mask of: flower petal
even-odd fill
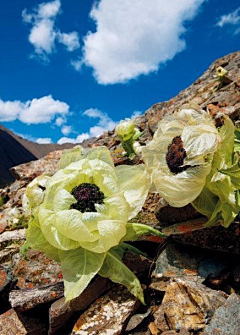
[[[56,229],[55,225],[56,223],[56,218],[57,220],[55,213],[44,208],[40,208],[39,211],[38,215],[40,224],[40,227],[44,236],[49,243],[54,247],[58,249],[65,250],[75,249],[75,248],[79,247],[79,243],[65,236],[60,232]]]
[[[153,173],[153,180],[155,185],[158,192],[171,206],[176,207],[182,207],[194,201],[201,192],[204,186],[207,175],[210,173],[211,168],[211,164],[207,164],[199,166],[187,168],[187,170],[175,175],[173,174],[167,175],[159,170],[155,170]]]
[[[150,186],[150,180],[145,170],[144,165],[131,166],[124,165],[116,167],[116,172],[120,189],[123,193],[126,199],[130,206],[130,209],[128,219],[135,217],[140,211],[147,197]]]
[[[112,168],[114,167],[113,160],[108,149],[104,146],[99,146],[101,147],[95,147],[90,149],[92,150],[88,150],[84,155],[84,158],[91,160],[92,159],[97,159],[106,163],[112,167]]]
[[[82,247],[93,252],[100,253],[108,251],[111,248],[119,244],[119,243],[122,238],[126,233],[126,224],[124,221],[116,220],[102,220],[98,222],[98,226],[99,238],[97,241],[93,242],[82,242],[80,243],[81,247]]]
[[[77,202],[73,195],[72,195],[67,191],[64,189],[58,189],[55,194],[53,202],[53,208],[55,212],[69,209],[71,205]]]
[[[190,126],[185,127],[182,133],[181,137],[183,142],[183,146],[185,150],[187,155],[187,159],[183,162],[187,165],[189,160],[194,157],[199,156],[204,156],[210,153],[214,153],[216,150],[220,142],[220,137],[217,130],[214,126],[205,125]]]

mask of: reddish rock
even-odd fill
[[[23,255],[17,254],[13,256],[13,273],[17,280],[16,286],[20,289],[28,289],[33,288],[44,285],[54,284],[62,280],[62,274],[60,264],[46,257],[45,254],[30,249],[26,255],[26,260]]]
[[[2,292],[8,285],[13,279],[12,270],[11,272],[11,267],[9,265],[5,264],[6,265],[0,265],[0,292]]]

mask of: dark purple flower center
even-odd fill
[[[169,143],[168,150],[166,156],[166,161],[169,168],[172,173],[176,174],[181,172],[187,169],[190,166],[182,166],[184,162],[184,158],[186,157],[186,152],[184,148],[183,149],[183,144],[182,140],[180,136],[176,136],[176,138],[175,136],[170,144]]]
[[[86,212],[96,212],[95,204],[102,204],[104,199],[104,193],[100,191],[99,187],[97,185],[89,183],[83,183],[79,185],[75,187],[74,187],[71,193],[77,201],[77,203],[71,205],[71,209],[76,209],[83,213]]]

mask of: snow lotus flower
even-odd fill
[[[129,119],[125,119],[118,124],[115,129],[116,134],[119,136],[122,141],[125,141],[130,139],[135,133],[135,125],[133,120]]]
[[[32,213],[27,234],[27,241],[32,248],[45,252],[49,257],[61,262],[64,281],[66,299],[70,300],[76,297],[83,291],[94,276],[98,273],[126,286],[136,296],[143,301],[141,285],[133,273],[122,263],[121,258],[126,247],[124,241],[133,240],[142,233],[155,230],[140,224],[131,224],[127,222],[138,214],[147,196],[149,187],[149,180],[143,165],[133,166],[120,166],[115,168],[107,147],[98,147],[90,150],[82,156],[81,149],[73,149],[64,154],[60,161],[60,170],[47,180],[44,198],[40,204],[36,204]],[[28,189],[26,195],[31,203],[32,195]]]
[[[182,207],[190,203],[198,197],[204,187],[206,179],[211,170],[213,157],[220,144],[220,137],[212,119],[206,111],[191,109],[183,109],[178,112],[166,117],[161,121],[152,141],[145,147],[142,150],[143,159],[149,170],[152,178],[152,182],[156,190],[171,206],[178,207]]]

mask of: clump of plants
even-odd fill
[[[201,213],[208,217],[207,225],[221,224],[226,227],[236,218],[240,209],[240,190],[239,131],[228,117],[223,116],[223,126],[218,130],[208,112],[195,108],[184,108],[177,113],[166,117],[161,121],[152,141],[141,149],[145,164],[114,166],[109,150],[105,147],[93,148],[84,153],[79,146],[64,153],[60,160],[60,169],[52,177],[42,176],[38,177],[28,185],[23,201],[26,215],[28,219],[27,242],[30,247],[44,252],[51,258],[61,263],[64,281],[66,301],[78,297],[97,273],[127,287],[131,293],[144,302],[142,288],[138,279],[122,261],[125,250],[139,251],[126,242],[136,240],[140,236],[148,233],[163,237],[161,232],[138,222],[139,214],[150,190],[159,193],[171,206],[182,207],[190,203]],[[122,141],[122,145],[129,157],[133,158],[137,152],[134,146],[140,135],[132,120],[124,120],[116,128],[116,133]]]

